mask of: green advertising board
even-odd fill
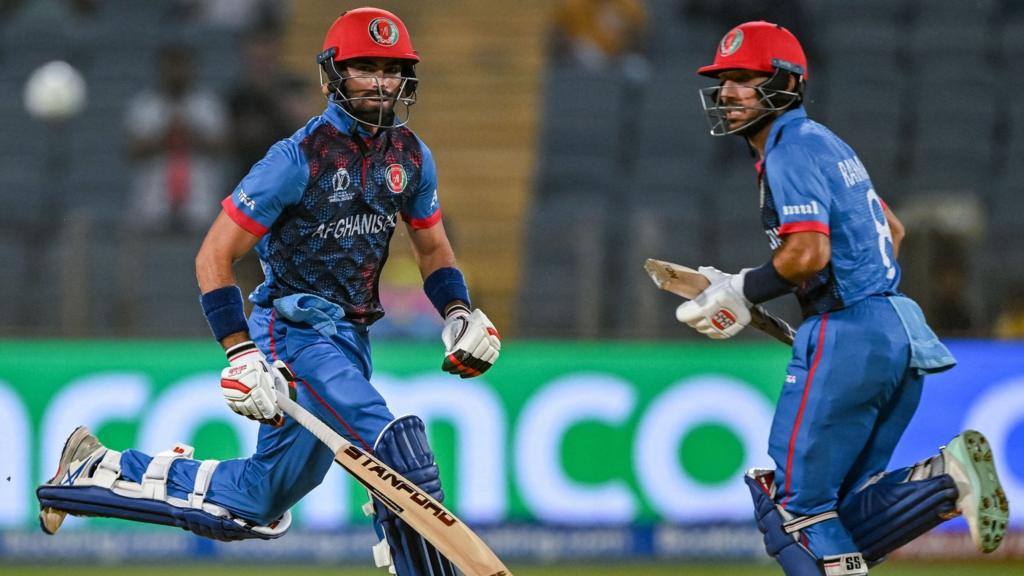
[[[749,498],[740,478],[747,467],[767,464],[766,446],[773,404],[783,377],[789,350],[774,344],[633,344],[506,341],[500,362],[480,379],[460,379],[441,372],[441,345],[380,342],[374,348],[374,381],[396,414],[416,413],[425,419],[440,465],[449,505],[468,522],[538,521],[577,524],[749,519]],[[113,449],[137,448],[152,453],[182,442],[196,446],[196,458],[226,459],[245,456],[255,447],[256,425],[230,412],[223,404],[217,384],[224,359],[216,345],[206,341],[2,342],[0,346],[0,432],[6,449],[0,481],[0,527],[25,528],[35,522],[34,486],[51,475],[66,435],[78,424],[87,424]],[[366,494],[338,468],[294,510],[298,527],[333,528],[364,521],[360,508]]]

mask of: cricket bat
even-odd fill
[[[331,449],[335,455],[335,461],[358,481],[365,486],[372,496],[386,506],[433,545],[466,576],[513,576],[509,570],[480,537],[439,502],[383,463],[375,456],[355,446],[290,398],[287,391],[278,391],[277,402],[281,409]],[[294,375],[282,364],[274,363],[289,380]]]
[[[644,267],[654,283],[661,289],[692,300],[710,285],[710,281],[696,270],[680,265],[664,261],[648,258],[645,263]],[[795,333],[794,329],[783,320],[771,314],[758,304],[750,308],[751,316],[751,325],[759,329],[783,343],[789,345],[793,344]]]

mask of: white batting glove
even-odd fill
[[[230,365],[221,372],[221,391],[230,409],[247,418],[276,426],[283,424],[283,413],[276,403],[277,390],[282,384],[278,379],[284,380],[279,372],[270,366],[263,354],[252,341],[247,341],[229,348],[226,353]],[[287,382],[283,382],[283,389],[287,389]]]
[[[477,309],[470,313],[465,306],[453,306],[447,315],[442,333],[442,340],[445,346],[445,357],[442,367],[444,371],[454,374],[458,374],[463,378],[475,377],[485,372],[492,366],[499,356],[501,345],[499,333],[491,322],[481,310]]]
[[[711,281],[711,285],[695,298],[679,306],[676,311],[677,320],[690,326],[699,332],[713,339],[724,339],[732,337],[742,330],[751,321],[750,304],[743,295],[743,285],[745,270],[738,274],[727,274],[711,267],[701,267],[697,270]]]

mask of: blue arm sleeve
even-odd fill
[[[793,145],[782,145],[773,149],[767,158],[766,173],[781,224],[779,231],[781,235],[804,231],[815,231],[829,235],[829,211],[831,204],[831,194],[826,177],[814,159],[804,147]]]
[[[285,208],[300,201],[308,182],[309,170],[306,160],[296,144],[290,140],[282,140],[273,145],[263,159],[258,162],[242,180],[231,195],[222,202],[223,209],[234,222],[257,237],[263,236]]]
[[[402,217],[413,228],[419,229],[431,227],[441,219],[441,209],[437,193],[437,175],[436,166],[431,151],[422,141],[418,139],[422,152],[422,164],[419,185],[401,209]]]

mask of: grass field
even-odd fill
[[[0,574],[7,576],[279,576],[386,576],[384,570],[341,566],[295,566],[261,565],[249,566],[183,563],[175,566],[104,566],[76,567],[69,565],[0,565]],[[779,576],[783,573],[775,564],[692,564],[688,563],[664,564],[610,564],[597,565],[510,566],[515,576]],[[999,562],[981,561],[977,562],[911,563],[894,561],[875,568],[870,574],[884,576],[1008,576],[1024,574],[1024,562]]]

